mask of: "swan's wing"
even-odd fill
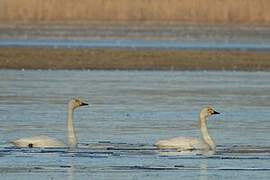
[[[178,137],[174,138],[166,140],[159,140],[154,144],[160,148],[176,148],[180,150],[191,150],[196,148],[200,142],[198,139],[190,137]]]
[[[45,136],[36,136],[34,137],[27,138],[23,138],[10,142],[13,144],[17,147],[65,147],[66,145],[60,141],[56,139]]]

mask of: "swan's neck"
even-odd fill
[[[77,146],[77,142],[76,135],[73,123],[73,115],[74,109],[70,104],[68,107],[68,116],[67,121],[68,137],[68,143],[69,147],[74,148]]]
[[[200,122],[199,120],[200,127],[202,138],[204,142],[209,148],[210,149],[215,151],[216,147],[215,143],[210,136],[208,132],[207,126],[206,123],[207,119],[206,121],[206,117],[200,116]]]

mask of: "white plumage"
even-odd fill
[[[171,139],[165,140],[159,140],[154,144],[158,147],[162,149],[167,148],[167,149],[172,148],[178,149],[179,151],[192,150],[210,150],[215,151],[216,147],[215,143],[214,142],[210,136],[206,125],[207,123],[207,117],[208,117],[214,114],[220,114],[211,107],[206,107],[201,110],[199,118],[199,123],[202,139],[202,140],[191,137],[176,137]]]
[[[37,136],[28,138],[23,138],[13,141],[12,140],[12,145],[13,144],[17,147],[45,147],[43,148],[50,147],[62,147],[66,146],[65,144],[58,140],[53,138],[51,138],[47,136]]]
[[[37,147],[47,148],[50,147],[63,147],[67,146],[62,142],[54,138],[51,138],[47,136],[34,136],[36,137],[23,138],[16,140],[12,141],[11,143],[15,145],[17,147],[30,147],[28,148]],[[88,104],[77,98],[70,100],[70,102],[68,104],[68,116],[67,120],[68,138],[68,146],[71,147],[75,147],[77,146],[77,142],[75,130],[73,124],[73,113],[76,108],[82,106],[88,105]]]

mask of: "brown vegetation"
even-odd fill
[[[120,49],[61,49],[39,48],[0,48],[0,69],[103,69],[142,70],[146,69],[151,70],[220,70],[248,70],[252,71],[257,70],[270,70],[270,52],[249,52],[217,51],[192,51],[162,50],[142,50]]]
[[[270,22],[270,13],[269,9],[270,5],[270,0],[75,0],[0,0],[0,21],[5,22],[25,22],[29,23],[42,22],[87,22],[91,21],[122,22],[128,21],[161,22],[169,22],[220,23],[259,23],[266,24]]]

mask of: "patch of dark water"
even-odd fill
[[[110,156],[140,156],[138,155],[147,156],[156,156],[181,159],[270,159],[270,147],[244,145],[222,146],[218,146],[216,152],[212,154],[205,154],[197,150],[193,151],[178,151],[175,149],[159,149],[153,145],[145,144],[114,143],[108,141],[92,144],[79,144],[79,147],[76,149],[62,148],[28,148],[6,147],[1,147],[0,152],[1,156],[10,155],[24,155],[47,154],[56,154],[62,157],[81,157],[102,158],[106,158]]]

